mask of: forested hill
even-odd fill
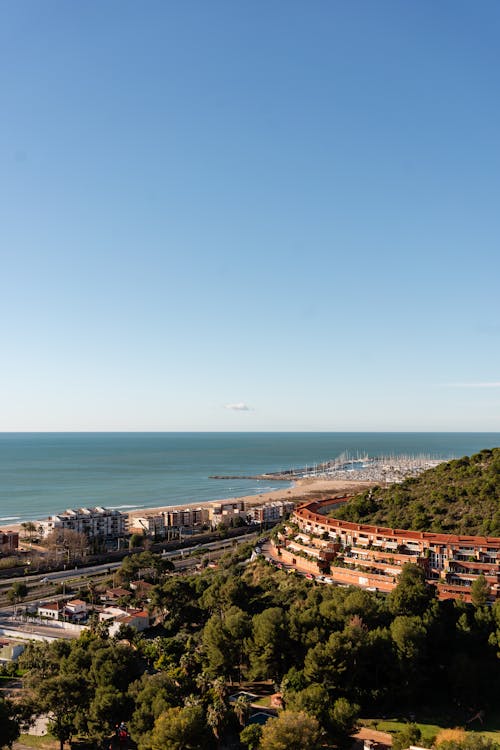
[[[408,479],[401,484],[383,488],[375,488],[355,497],[344,506],[334,511],[331,515],[345,520],[395,528],[455,534],[495,536],[500,538],[500,448],[483,450],[478,454],[441,464],[415,478]]]

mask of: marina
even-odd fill
[[[399,483],[410,477],[415,477],[425,471],[443,463],[445,459],[433,457],[426,455],[396,455],[371,457],[367,455],[361,455],[352,456],[345,452],[334,459],[304,467],[250,476],[234,475],[213,475],[209,479],[227,480],[250,479],[272,481],[293,481],[309,479],[324,480],[330,479],[335,480],[378,482],[382,484]]]

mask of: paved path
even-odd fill
[[[367,727],[362,727],[354,736],[353,734],[354,739],[362,741],[366,740],[370,740],[380,745],[384,745],[387,747],[392,747],[392,734],[380,731]]]

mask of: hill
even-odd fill
[[[415,478],[407,479],[403,483],[385,488],[377,487],[366,491],[332,513],[335,518],[356,522],[402,529],[409,529],[442,533],[470,535],[500,536],[500,448],[482,450],[479,454],[441,464]]]

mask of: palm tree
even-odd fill
[[[236,700],[233,704],[233,709],[239,722],[242,727],[246,724],[250,711],[250,702],[247,696],[240,694]]]
[[[219,743],[222,726],[227,714],[227,708],[224,702],[216,697],[213,703],[208,706],[206,717],[207,723],[211,728],[216,739]]]

